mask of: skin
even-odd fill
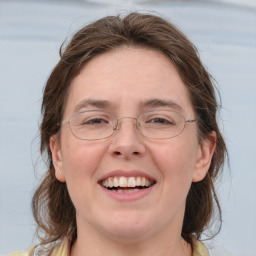
[[[153,255],[172,255],[178,256],[191,255],[191,248],[181,237],[182,224],[184,215],[186,198],[192,182],[198,182],[204,178],[208,170],[215,147],[215,140],[205,140],[199,145],[196,123],[187,124],[182,134],[174,138],[163,140],[154,140],[143,137],[134,126],[134,119],[123,119],[117,132],[112,137],[97,141],[87,141],[78,139],[73,136],[68,125],[63,125],[59,138],[55,135],[51,137],[50,143],[57,179],[66,183],[76,210],[78,231],[78,237],[72,248],[71,255],[113,255]],[[141,102],[154,98],[174,101],[182,107],[182,114],[188,119],[195,119],[195,114],[186,87],[182,81],[175,67],[167,57],[160,52],[154,50],[124,46],[95,57],[85,65],[78,76],[71,83],[63,120],[69,120],[79,103],[86,99],[107,100],[111,105],[106,110],[120,117],[126,116],[135,117],[144,110],[166,109],[170,107],[142,107]],[[103,175],[120,168],[125,171],[138,170],[153,177],[156,183],[150,193],[141,199],[127,202],[120,202],[110,197],[103,191],[98,182]],[[87,106],[81,110],[101,109],[101,107]],[[210,137],[217,139],[214,131]]]

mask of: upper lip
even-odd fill
[[[144,172],[137,170],[115,170],[110,172],[109,172],[101,177],[99,180],[99,182],[101,182],[106,179],[110,177],[140,177],[144,177],[150,180],[155,181],[157,180],[148,174]]]

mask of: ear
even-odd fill
[[[62,157],[60,143],[58,138],[56,134],[54,135],[52,135],[50,139],[50,148],[52,156],[52,159],[55,171],[55,175],[58,180],[62,182],[65,182],[65,176],[64,176],[62,167],[63,167]]]
[[[210,137],[206,139],[205,138],[199,146],[197,159],[193,175],[193,177],[192,181],[194,182],[198,182],[204,179],[209,169],[211,163],[212,157],[214,153],[216,146],[216,141],[217,137],[216,132],[214,132],[214,131],[210,133]]]

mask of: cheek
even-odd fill
[[[95,177],[94,175],[97,169],[101,159],[104,152],[104,146],[97,144],[75,139],[67,140],[64,145],[64,142],[62,146],[63,166],[63,172],[66,178],[67,184],[72,183],[83,186],[89,182],[93,182]]]
[[[162,145],[151,154],[154,155],[154,160],[160,171],[164,184],[165,188],[169,190],[171,189],[176,190],[176,192],[184,190],[184,192],[188,191],[191,185],[192,181],[193,174],[196,161],[196,149],[195,144],[189,143],[175,143],[174,139],[173,143],[169,143],[169,145]]]
[[[155,166],[156,166],[160,175],[159,186],[161,193],[157,200],[157,204],[160,206],[159,209],[165,209],[163,214],[167,219],[174,218],[174,216],[183,216],[185,208],[187,195],[191,186],[194,168],[195,159],[193,149],[185,144],[177,143],[173,142],[168,145],[163,144],[153,151],[151,152]]]
[[[62,146],[63,166],[63,173],[65,176],[66,182],[71,199],[77,211],[80,212],[80,209],[88,208],[91,201],[94,196],[95,184],[97,181],[96,175],[102,155],[104,152],[104,146],[95,144],[97,143],[91,144],[84,141],[79,141],[71,139],[65,141]]]

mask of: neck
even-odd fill
[[[155,234],[154,236],[140,239],[138,239],[135,241],[123,241],[119,239],[112,238],[109,236],[103,236],[102,234],[95,232],[88,232],[88,229],[87,232],[78,233],[77,239],[74,243],[71,249],[71,256],[81,256],[79,255],[90,256],[92,255],[97,256],[104,256],[108,255],[115,256],[128,256],[132,255],[149,256],[192,256],[191,246],[180,237],[166,236],[166,234]]]

